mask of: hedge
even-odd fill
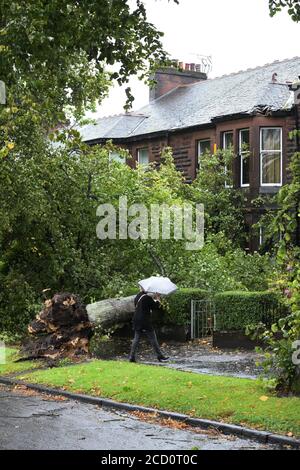
[[[215,330],[222,331],[243,330],[249,325],[256,325],[261,322],[268,326],[275,322],[288,314],[288,309],[282,302],[280,296],[276,293],[267,291],[261,292],[233,291],[219,293],[215,295],[215,309],[216,319]]]
[[[204,300],[210,298],[211,295],[210,292],[197,288],[183,288],[178,290],[166,298],[167,305],[166,318],[168,322],[173,324],[180,325],[186,325],[190,321],[191,309],[191,300]]]
[[[215,329],[219,331],[237,331],[244,330],[249,325],[256,325],[261,322],[269,326],[280,318],[288,314],[288,309],[283,304],[279,294],[267,291],[252,292],[246,291],[230,291],[217,293],[213,296],[211,292],[196,288],[181,288],[163,300],[163,309],[153,316],[156,325],[163,324],[170,324],[183,326],[190,322],[191,308],[191,300],[200,300],[213,299],[215,306],[215,314],[216,322]],[[126,288],[124,295],[132,295],[138,293],[138,287]]]

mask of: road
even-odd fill
[[[262,445],[253,441],[217,434],[213,432],[206,433],[202,432],[198,433],[190,429],[176,429],[164,425],[143,421],[132,415],[118,411],[104,409],[99,407],[70,400],[60,400],[44,395],[33,392],[15,391],[7,387],[0,386],[0,449],[13,450],[29,449],[86,450],[158,450],[225,449],[270,449],[275,447]]]

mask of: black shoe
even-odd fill
[[[129,362],[134,362],[135,364],[136,360],[134,357],[130,357],[129,360]]]
[[[169,359],[169,357],[163,356],[158,356],[157,358],[159,362],[162,362],[170,360]]]

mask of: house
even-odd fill
[[[249,201],[263,194],[275,194],[289,179],[287,168],[291,154],[300,149],[298,137],[290,140],[289,133],[299,127],[300,111],[300,99],[297,100],[298,86],[293,90],[291,84],[300,76],[300,56],[216,78],[210,79],[193,64],[188,64],[182,69],[171,67],[160,69],[155,74],[156,85],[149,92],[149,104],[135,112],[101,118],[95,125],[87,125],[81,129],[83,140],[92,145],[106,142],[111,139],[114,143],[128,149],[134,160],[143,163],[159,161],[161,150],[166,146],[172,147],[176,165],[183,173],[188,183],[195,178],[203,152],[207,150],[213,152],[218,148],[226,148],[233,146],[235,155],[233,171],[234,186],[243,188]],[[244,209],[246,220],[249,227],[258,221],[264,208],[254,208],[249,206]],[[256,249],[263,236],[254,233],[250,243],[250,249]],[[245,145],[249,148],[250,156],[246,158],[245,150]]]

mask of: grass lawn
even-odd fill
[[[173,370],[161,367],[149,366],[124,362],[94,360],[89,363],[50,369],[43,371],[35,371],[18,378],[25,379],[29,382],[36,382],[77,392],[114,399],[120,402],[125,402],[185,413],[192,416],[222,421],[285,434],[291,433],[295,436],[300,436],[300,398],[293,397],[285,398],[279,398],[268,393],[260,382],[255,380],[197,374]]]
[[[29,361],[19,362],[15,363],[14,361],[19,358],[18,350],[14,348],[10,348],[6,347],[4,353],[5,351],[5,363],[0,363],[0,376],[8,375],[14,373],[22,372],[22,371],[34,368],[41,366],[41,362],[37,361]],[[0,348],[0,358],[2,358],[4,348]]]

